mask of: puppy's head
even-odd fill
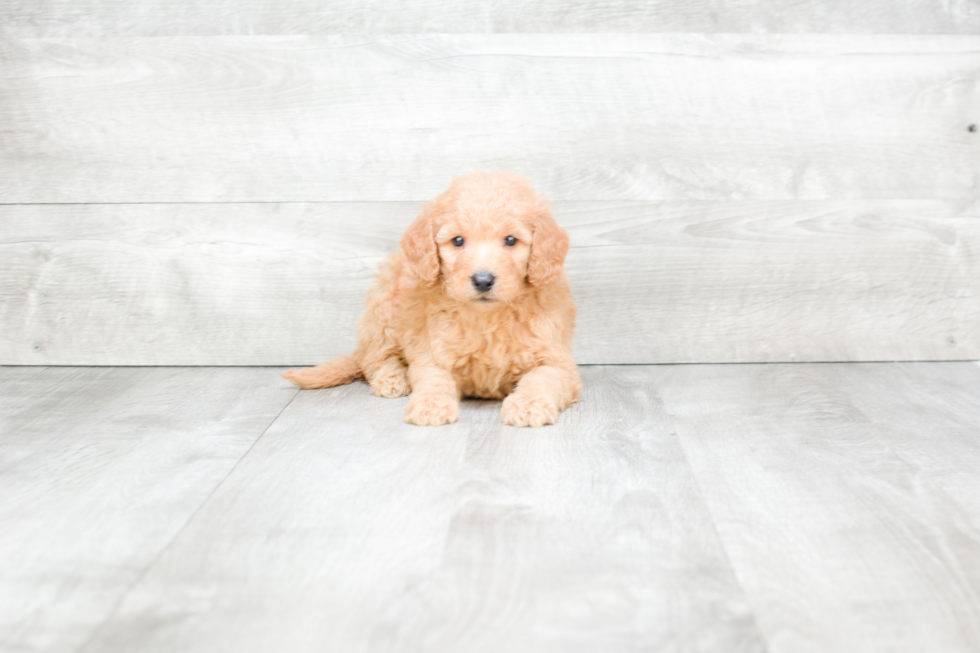
[[[443,293],[457,301],[486,306],[515,300],[528,285],[542,286],[552,282],[560,273],[569,245],[568,235],[554,221],[545,201],[536,194],[524,178],[510,173],[476,173],[456,179],[448,190],[425,205],[417,218],[402,237],[401,246],[412,271],[426,286],[434,286],[441,278]]]

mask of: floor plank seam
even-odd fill
[[[770,653],[772,649],[768,639],[758,622],[758,610],[747,590],[733,562],[727,546],[718,528],[715,515],[707,501],[694,467],[691,463],[689,456],[675,422],[676,416],[669,412],[662,397],[659,398],[664,408],[665,414],[672,424],[674,437],[676,438],[685,463],[695,487],[695,491],[710,519],[711,528],[716,537],[725,560],[728,565],[734,579],[751,611],[752,622],[759,639],[764,644],[764,653]]]
[[[143,580],[164,554],[176,542],[187,527],[207,504],[243,461],[299,394],[300,389],[296,388],[295,392],[276,415],[255,439],[222,479],[216,484],[200,504],[146,565],[137,577],[119,597],[98,625],[92,631],[86,639],[76,650],[81,653],[87,649],[98,636],[106,624],[112,620],[126,599]]]

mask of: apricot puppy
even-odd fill
[[[318,366],[285,372],[283,376],[303,388],[327,388],[365,378],[379,397],[410,396],[404,420],[420,426],[436,426],[456,422],[461,396],[501,399],[503,423],[521,427],[554,424],[560,412],[580,398],[581,382],[571,351],[575,310],[563,264],[569,245],[568,235],[554,221],[546,204],[522,177],[507,173],[479,173],[457,178],[447,191],[427,203],[401,238],[401,248],[382,265],[366,300],[367,309],[358,323],[358,351]]]

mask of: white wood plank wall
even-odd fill
[[[448,0],[5,0],[0,5],[0,37],[179,36],[364,33],[504,33],[647,32],[734,33],[741,32],[885,34],[975,34],[980,32],[980,4],[973,0],[474,0],[463,2]]]
[[[980,338],[980,207],[938,200],[880,201],[560,202],[553,207],[577,244],[567,262],[580,311],[576,354],[582,363],[666,362],[779,360],[946,359],[977,355]],[[301,364],[354,350],[354,325],[375,266],[397,245],[400,229],[419,207],[414,202],[372,203],[41,205],[0,206],[6,274],[0,277],[0,319],[6,327],[0,335],[0,350],[15,364]]]
[[[521,171],[555,202],[555,214],[573,236],[568,266],[580,308],[577,355],[581,363],[614,363],[980,359],[980,131],[980,51],[980,2],[755,2],[451,3],[418,0],[406,3],[6,2],[0,13],[0,364],[170,364],[271,365],[311,363],[352,349],[354,323],[373,270],[424,200],[444,189],[452,176],[483,168]]]
[[[980,167],[980,134],[967,131],[979,109],[980,36],[607,35],[505,35],[269,37],[177,37],[102,39],[7,39],[2,46],[4,149],[0,163],[5,202],[32,203],[121,202],[422,201],[442,191],[452,177],[475,169],[504,168],[524,173],[554,200],[975,198]]]

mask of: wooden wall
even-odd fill
[[[581,312],[576,352],[581,363],[616,363],[980,359],[980,131],[970,131],[980,120],[980,2],[864,1],[505,2],[287,2],[62,0],[0,3],[0,364],[273,365],[313,363],[352,349],[354,324],[370,275],[424,200],[440,192],[453,176],[474,170],[507,169],[523,173],[555,202],[555,215],[573,236],[568,268]]]

